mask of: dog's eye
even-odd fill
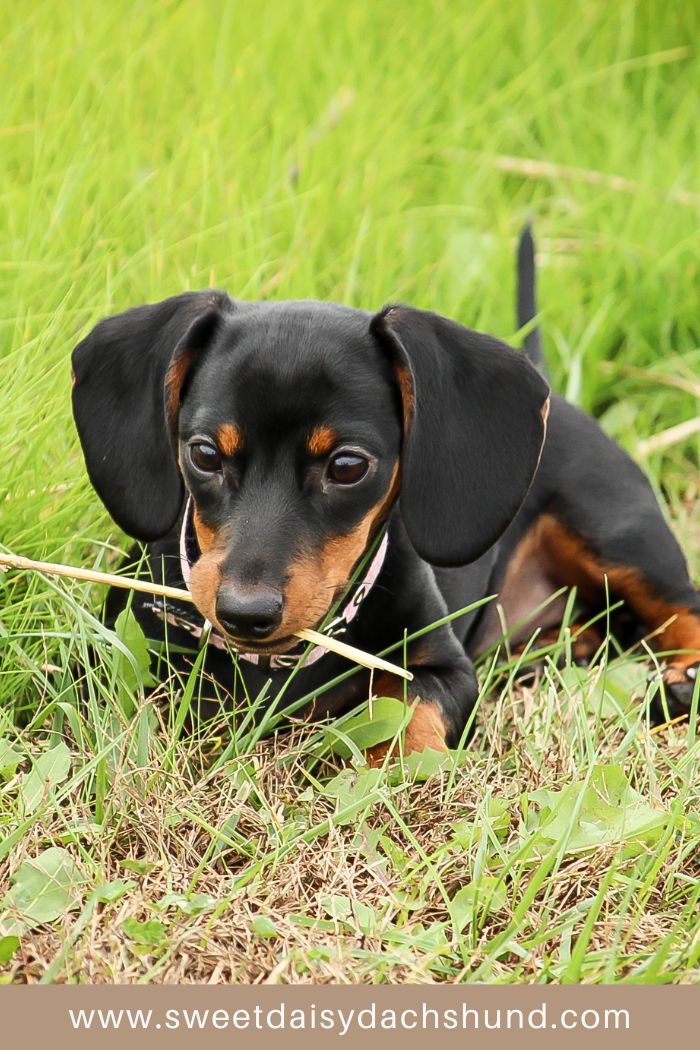
[[[196,442],[189,446],[189,454],[190,460],[194,468],[201,473],[209,474],[218,472],[221,468],[222,464],[220,454],[214,446],[205,442]]]
[[[331,482],[342,485],[351,485],[360,481],[366,474],[369,467],[368,459],[355,453],[341,452],[332,457],[328,464],[327,475]]]

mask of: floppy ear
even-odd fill
[[[402,398],[404,417],[404,442],[400,501],[402,517],[410,539],[418,554],[432,564],[446,566],[465,565],[477,559],[497,541],[520,507],[536,471],[544,439],[548,394],[547,383],[523,355],[490,337],[465,328],[434,313],[400,306],[386,308],[372,319],[370,330],[392,356]]]
[[[233,305],[225,294],[211,291],[179,295],[157,304],[138,307],[100,322],[72,353],[73,412],[91,482],[117,524],[129,534],[145,541],[163,536],[173,526],[182,504],[183,488],[176,456],[175,422],[184,381],[194,359],[210,343],[225,310]]]

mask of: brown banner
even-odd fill
[[[0,987],[0,1018],[3,1045],[119,1048],[161,1047],[170,1050],[186,1047],[278,1047],[287,1050],[339,1047],[370,1048],[444,1046],[510,1048],[585,1048],[626,1047],[663,1049],[669,1040],[694,1043],[700,999],[698,987],[463,986],[321,987],[238,986],[64,986]]]

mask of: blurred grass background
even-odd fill
[[[79,525],[105,536],[106,520],[86,488],[69,413],[69,351],[101,315],[193,287],[220,285],[238,297],[320,297],[373,308],[395,299],[434,309],[505,337],[513,336],[513,240],[523,217],[532,212],[540,247],[540,296],[548,355],[556,387],[604,418],[609,430],[633,452],[648,436],[698,415],[700,241],[698,8],[691,4],[644,1],[457,5],[437,0],[403,3],[276,2],[99,2],[6,4],[2,50],[1,206],[3,239],[0,308],[4,411],[0,420],[5,457],[0,482],[12,505],[0,502],[2,540],[31,554],[59,551]],[[697,474],[700,437],[696,432],[644,464],[676,494]],[[53,484],[70,486],[47,501],[46,489]],[[685,390],[658,380],[685,378]]]

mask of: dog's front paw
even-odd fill
[[[673,719],[689,715],[697,682],[700,675],[700,660],[686,666],[670,664],[663,673],[662,679],[652,697],[650,705],[651,718],[655,724],[660,724]]]

